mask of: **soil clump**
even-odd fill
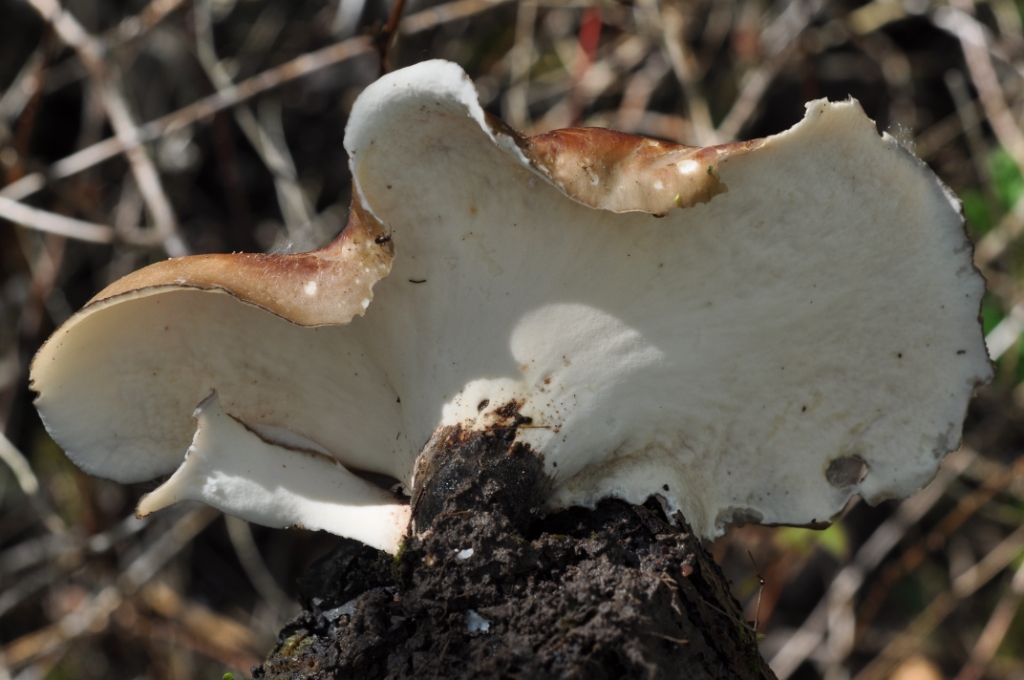
[[[445,455],[425,458],[441,462],[428,470],[428,482],[413,500],[416,531],[395,558],[346,539],[312,568],[300,584],[303,611],[282,630],[277,646],[253,677],[278,680],[478,678],[565,679],[774,678],[758,651],[756,636],[732,596],[722,572],[684,524],[679,528],[669,524],[654,499],[641,507],[609,499],[595,509],[573,508],[538,519],[532,511],[546,481],[537,457],[528,448],[513,444],[513,432],[464,433],[455,430],[438,434],[429,446]]]

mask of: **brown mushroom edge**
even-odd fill
[[[244,302],[261,308],[300,326],[340,325],[365,312],[371,301],[373,285],[389,273],[394,255],[393,244],[379,220],[361,204],[358,193],[354,192],[347,225],[333,242],[318,250],[294,254],[248,254],[244,253],[200,255],[163,261],[146,267],[121,278],[96,295],[78,314],[88,314],[96,306],[126,295],[154,292],[168,288],[190,288],[224,292]]]
[[[647,212],[661,217],[674,208],[687,208],[706,203],[729,190],[718,173],[719,164],[731,156],[744,153],[762,146],[765,140],[761,139],[704,147],[692,147],[602,128],[568,128],[530,137],[524,136],[493,115],[484,114],[492,135],[510,138],[534,168],[568,196],[585,205],[614,212]],[[690,170],[681,173],[680,164]]]

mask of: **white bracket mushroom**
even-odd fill
[[[130,483],[178,471],[139,506],[143,512],[183,497],[197,498],[260,523],[322,528],[394,552],[409,519],[408,507],[348,471],[387,474],[416,489],[417,456],[439,427],[502,427],[514,411],[517,439],[542,456],[551,484],[548,511],[616,496],[636,504],[655,494],[705,536],[718,536],[731,521],[801,524],[829,521],[855,493],[871,502],[908,495],[932,478],[942,457],[957,446],[971,392],[992,376],[977,316],[985,284],[973,264],[958,201],[927,167],[887,135],[880,136],[857,102],[810,102],[804,119],[785,133],[750,142],[696,149],[603,130],[568,130],[526,139],[483,113],[467,75],[451,62],[429,61],[387,75],[363,91],[345,130],[356,195],[350,224],[335,243],[321,251],[297,256],[217,255],[168,261],[137,272],[105,290],[53,334],[32,364],[38,407],[51,434],[84,470]],[[198,432],[190,415],[214,390],[220,397],[199,409]]]

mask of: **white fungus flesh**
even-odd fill
[[[144,516],[183,500],[202,501],[220,510],[254,523],[278,528],[294,526],[343,534],[379,549],[390,549],[399,544],[410,518],[409,506],[396,502],[393,496],[349,471],[315,445],[293,440],[287,445],[277,443],[225,413],[214,392],[196,408],[197,429],[184,461],[165,483],[142,498],[137,513]]]
[[[439,426],[483,430],[504,422],[497,412],[510,403],[529,422],[515,436],[542,456],[553,485],[548,510],[615,497],[638,503],[655,494],[704,536],[716,536],[732,521],[799,524],[826,522],[856,493],[871,502],[908,495],[932,478],[943,456],[958,445],[968,399],[991,374],[977,317],[984,283],[973,266],[958,202],[927,168],[891,138],[878,132],[856,102],[810,102],[803,120],[782,134],[752,142],[698,150],[602,130],[572,130],[524,139],[483,113],[469,78],[454,64],[432,60],[388,75],[367,88],[355,104],[346,134],[357,198],[355,217],[316,280],[284,261],[256,284],[225,273],[231,256],[220,256],[215,273],[198,263],[186,283],[169,269],[109,288],[56,332],[34,361],[33,378],[46,426],[79,465],[96,474],[131,482],[175,471],[196,431],[191,411],[215,389],[227,426],[245,433],[208,449],[212,468],[239,471],[245,458],[310,457],[287,442],[308,442],[323,464],[390,475],[415,490],[417,455]],[[320,523],[270,514],[289,504],[267,490],[273,501],[225,500],[218,507],[270,525],[314,525],[393,551],[399,539],[358,536],[355,522]],[[333,500],[310,488],[311,499],[386,515],[396,501],[339,480]],[[206,499],[210,476],[187,474],[194,451],[169,481],[177,496]],[[263,478],[235,484],[247,500],[259,496]],[[305,481],[287,491],[301,497]]]

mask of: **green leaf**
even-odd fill
[[[1005,316],[1005,312],[1001,303],[996,297],[987,291],[982,301],[981,316],[984,333],[987,335]]]
[[[973,237],[977,239],[990,231],[995,225],[995,220],[992,216],[990,206],[983,193],[974,189],[966,189],[960,192],[960,197],[962,202],[967,223]]]
[[[803,557],[808,556],[814,549],[819,548],[841,560],[847,555],[849,548],[849,538],[846,530],[841,524],[836,523],[824,530],[817,530],[792,527],[784,527],[779,529],[775,535],[777,543],[782,547],[792,549]]]
[[[989,155],[988,162],[996,195],[1003,204],[1005,209],[1011,208],[1024,193],[1024,179],[1017,165],[1010,155],[1003,148],[998,148]]]

